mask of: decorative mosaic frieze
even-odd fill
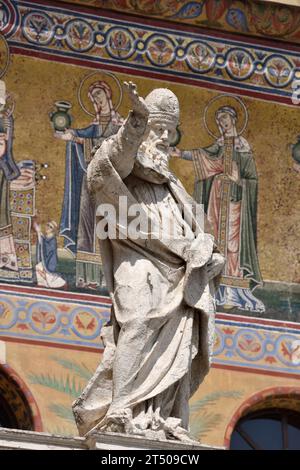
[[[109,298],[49,291],[48,296],[46,291],[41,289],[39,294],[35,289],[25,288],[19,288],[11,292],[12,287],[1,285],[0,290],[0,339],[4,338],[10,341],[21,341],[55,345],[61,347],[100,351],[104,348],[100,335],[102,326],[110,319],[110,303]],[[292,374],[300,377],[300,328],[298,324],[256,319],[225,314],[217,314],[214,359],[214,365],[251,369],[255,372],[261,370],[276,374]]]
[[[37,290],[34,295],[24,293],[8,294],[6,290],[0,289],[0,337],[8,337],[12,340],[23,340],[30,342],[55,344],[64,347],[86,348],[98,350],[103,348],[100,332],[103,325],[109,320],[110,312],[110,306],[107,302],[97,302],[96,298],[91,296],[68,295],[69,299],[59,294],[48,296],[44,294],[39,294]]]
[[[259,36],[266,36],[294,41],[299,43],[300,15],[299,9],[287,4],[254,0],[231,1],[221,0],[151,0],[61,0],[57,0],[61,2],[76,3],[83,6],[91,6],[134,14],[161,19],[174,22],[191,24],[197,27],[217,28],[221,30]]]
[[[82,61],[86,65],[107,67],[112,66],[130,73],[130,69],[140,73],[163,74],[171,78],[183,79],[202,86],[224,86],[236,92],[244,93],[275,100],[285,100],[291,104],[292,86],[294,80],[300,78],[300,57],[298,52],[290,49],[284,45],[264,46],[250,40],[244,41],[227,38],[220,38],[199,32],[177,30],[173,27],[152,26],[142,20],[134,22],[114,19],[110,17],[84,13],[64,7],[54,7],[23,1],[8,0],[4,7],[5,15],[0,29],[14,50],[21,53],[39,53],[40,58],[46,54],[58,59],[66,58],[76,61]]]
[[[275,322],[266,320],[252,319],[239,317],[237,321],[231,319],[235,316],[225,315],[219,315],[216,326],[216,336],[214,354],[214,360],[215,364],[231,366],[237,366],[244,367],[248,369],[271,371],[279,373],[289,373],[300,376],[300,333],[299,324]]]

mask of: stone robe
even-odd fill
[[[93,429],[105,430],[111,421],[117,424],[116,431],[147,435],[147,430],[163,432],[166,437],[176,437],[176,430],[188,429],[188,401],[208,372],[214,339],[214,323],[216,279],[208,279],[206,266],[215,248],[213,236],[205,232],[195,219],[195,203],[175,176],[170,173],[166,182],[160,185],[141,179],[133,174],[134,163],[147,123],[131,115],[116,135],[106,140],[97,152],[88,169],[88,180],[97,204],[112,203],[118,215],[119,196],[127,196],[128,207],[139,202],[147,217],[163,224],[163,218],[178,218],[175,224],[177,236],[171,239],[154,239],[149,236],[145,239],[136,239],[128,237],[124,239],[108,239],[100,241],[104,272],[112,301],[112,313],[111,326],[103,328],[106,347],[102,362],[80,397],[72,404],[79,432],[82,436]],[[186,211],[187,224],[193,236],[188,239],[180,235],[182,217],[181,210],[184,204],[190,204],[190,211]],[[117,221],[116,226],[117,234],[123,230]],[[129,215],[127,222],[132,221]]]

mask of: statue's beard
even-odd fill
[[[154,146],[149,147],[149,146],[146,147],[142,144],[138,151],[133,170],[133,174],[138,177],[149,182],[160,184],[165,183],[169,178],[170,173],[168,167],[168,152],[159,149]]]

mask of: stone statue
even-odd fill
[[[136,85],[131,82],[125,84],[132,103],[132,110],[117,134],[106,139],[97,150],[88,168],[88,184],[97,206],[104,204],[113,205],[117,214],[121,195],[127,197],[128,215],[133,204],[138,204],[144,216],[160,230],[169,221],[173,222],[173,236],[153,237],[151,230],[142,237],[120,237],[124,225],[115,221],[116,238],[101,239],[100,244],[106,280],[112,301],[111,322],[101,330],[106,346],[102,362],[80,397],[72,404],[80,436],[96,430],[139,435],[155,439],[174,439],[189,441],[189,400],[208,372],[214,339],[215,290],[225,262],[206,227],[198,223],[196,215],[197,205],[168,167],[169,150],[179,119],[179,105],[177,97],[169,89],[155,89],[144,99],[138,96]],[[182,215],[184,207],[190,207],[187,218]]]

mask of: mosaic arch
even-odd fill
[[[300,387],[281,386],[283,387],[273,387],[257,392],[244,401],[235,412],[226,428],[224,440],[224,445],[228,450],[230,446],[231,435],[238,421],[243,417],[248,414],[262,409],[275,408],[293,409],[299,411],[300,399]]]

